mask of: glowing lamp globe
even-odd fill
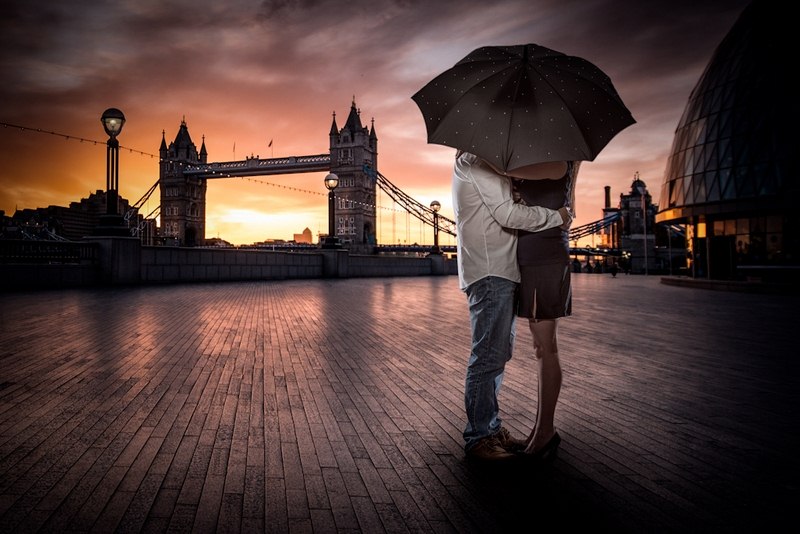
[[[325,187],[330,190],[334,189],[338,186],[339,180],[337,175],[333,173],[328,173],[324,179]]]
[[[105,132],[112,138],[116,137],[121,131],[126,119],[123,113],[119,109],[113,108],[109,108],[102,114],[101,119]]]

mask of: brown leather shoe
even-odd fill
[[[504,449],[496,436],[489,436],[482,439],[475,445],[465,452],[468,458],[483,461],[493,462],[496,461],[506,461],[514,459],[516,455]]]
[[[495,435],[500,444],[506,451],[514,453],[524,451],[527,445],[527,440],[512,437],[509,431],[505,427],[501,427],[499,431]]]

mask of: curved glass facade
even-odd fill
[[[774,2],[755,0],[744,11],[719,46],[691,94],[676,131],[662,186],[656,222],[686,225],[694,276],[729,279],[753,275],[758,267],[798,264],[798,219],[794,202],[798,192],[798,160],[796,152],[800,144],[800,100],[794,89],[790,52],[794,35],[789,26],[791,17]]]

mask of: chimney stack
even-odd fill
[[[610,200],[610,185],[609,187],[608,185],[604,187],[605,193],[605,208],[609,208],[611,207]]]

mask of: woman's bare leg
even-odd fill
[[[530,328],[533,336],[534,354],[538,364],[538,402],[536,422],[525,452],[534,453],[543,447],[555,435],[554,419],[555,411],[562,383],[562,371],[559,359],[557,343],[557,319],[549,320],[529,321]]]

